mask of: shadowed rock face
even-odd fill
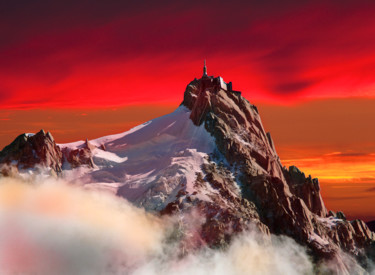
[[[265,132],[257,109],[239,94],[224,90],[209,84],[207,78],[203,81],[199,79],[193,81],[187,86],[182,104],[191,110],[190,118],[196,126],[204,124],[206,130],[214,136],[217,147],[229,165],[229,169],[238,173],[236,180],[241,187],[241,193],[239,197],[255,204],[262,226],[266,225],[271,233],[288,235],[300,243],[308,246],[317,261],[324,259],[334,259],[341,264],[337,265],[338,270],[345,271],[346,267],[340,257],[340,249],[360,259],[364,258],[374,246],[375,235],[371,232],[363,221],[347,221],[340,216],[336,217],[329,217],[320,193],[319,180],[308,177],[296,167],[292,166],[288,169],[283,167],[277,154],[270,134]],[[213,178],[208,174],[206,180]]]
[[[46,133],[42,130],[34,135],[23,134],[19,136],[9,145],[4,148],[0,153],[0,163],[15,166],[19,169],[33,168],[35,165],[39,165],[50,168],[57,173],[61,173],[62,161],[62,153],[60,149],[56,144],[52,136],[49,132]]]
[[[370,221],[366,223],[371,231],[375,232],[375,220],[371,221]]]

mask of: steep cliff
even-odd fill
[[[218,149],[228,164],[228,168],[237,174],[236,180],[241,188],[240,197],[254,203],[262,223],[268,227],[271,233],[287,235],[310,248],[316,260],[327,259],[334,259],[343,266],[337,268],[343,271],[350,269],[340,260],[342,250],[361,260],[365,259],[367,251],[373,248],[375,234],[370,231],[363,221],[347,221],[339,215],[336,217],[328,216],[327,211],[320,193],[319,181],[306,176],[295,165],[288,168],[283,167],[277,154],[270,134],[265,132],[257,108],[239,94],[224,89],[216,84],[218,79],[212,77],[193,80],[187,87],[182,104],[191,110],[190,119],[198,126],[203,124],[205,128],[214,138]]]

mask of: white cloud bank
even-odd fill
[[[288,237],[272,237],[272,241],[263,240],[256,232],[247,232],[235,239],[227,250],[202,249],[181,258],[177,242],[167,241],[173,231],[173,219],[157,217],[131,205],[122,199],[108,194],[84,190],[70,186],[64,182],[48,179],[41,182],[30,182],[7,178],[0,178],[0,274],[67,274],[72,275],[91,274],[176,274],[180,275],[191,274],[313,274],[313,266],[304,249]]]

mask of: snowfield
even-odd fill
[[[173,112],[140,125],[124,133],[102,137],[94,140],[90,140],[89,143],[98,147],[104,146],[105,150],[98,148],[93,149],[93,159],[96,166],[94,169],[79,168],[63,171],[64,178],[73,180],[77,179],[88,188],[103,189],[116,193],[130,201],[149,210],[159,210],[164,208],[166,204],[175,200],[175,196],[182,186],[191,195],[194,191],[194,183],[197,172],[201,172],[201,165],[207,161],[208,154],[212,153],[216,148],[214,138],[205,130],[203,125],[199,127],[195,126],[189,118],[191,112],[186,107],[181,106]],[[62,148],[78,149],[84,145],[84,140],[72,143],[58,144]],[[199,198],[203,200],[210,200],[204,193],[198,193]],[[211,188],[207,188],[207,192],[217,192]]]

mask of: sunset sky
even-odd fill
[[[57,142],[67,142],[121,132],[148,120],[173,111],[181,102],[186,85],[195,77],[201,77],[203,60],[207,59],[208,73],[233,82],[233,89],[242,91],[243,96],[258,107],[266,130],[271,132],[283,165],[296,165],[308,174],[320,179],[323,197],[329,209],[342,210],[351,218],[375,219],[375,126],[375,1],[320,1],[141,1],[59,1],[24,1],[0,2],[0,147],[7,145],[20,133],[38,131],[42,128],[51,131]]]

